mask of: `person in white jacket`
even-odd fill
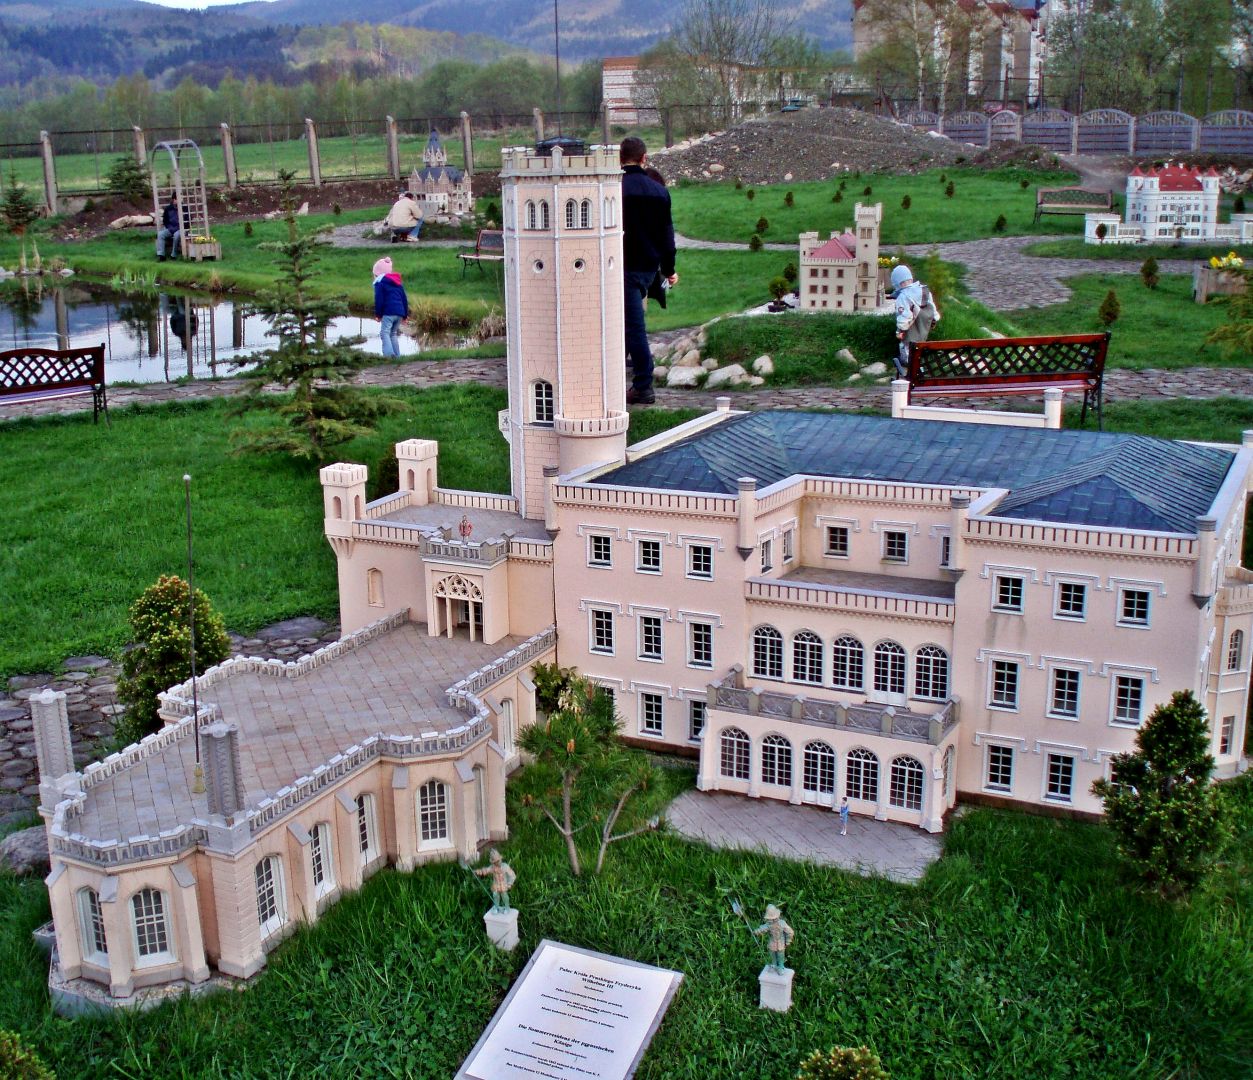
[[[922,283],[914,280],[911,270],[904,264],[899,264],[892,270],[890,278],[895,301],[896,335],[898,343],[898,355],[895,361],[898,372],[903,378],[908,373],[909,347],[912,342],[927,340],[934,325],[940,321],[940,314],[929,289]]]

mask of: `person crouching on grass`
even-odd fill
[[[399,356],[399,335],[400,323],[409,317],[409,304],[400,273],[394,272],[392,261],[389,257],[382,257],[373,266],[374,281],[375,315],[380,321],[380,334],[382,345],[382,355],[386,357]]]

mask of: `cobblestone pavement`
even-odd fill
[[[689,791],[678,797],[664,813],[669,825],[680,835],[721,849],[754,850],[778,857],[838,867],[868,876],[877,875],[904,882],[917,881],[942,853],[941,838],[911,826],[880,821],[862,815],[850,815],[848,835],[840,836],[838,815],[828,808],[795,805],[771,799],[748,799],[738,795]]]

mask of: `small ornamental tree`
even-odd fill
[[[842,192],[847,188],[847,178],[842,178],[840,182],[838,190]]]
[[[128,154],[116,159],[110,167],[106,175],[106,188],[112,193],[137,204],[142,204],[150,198],[150,184],[147,172],[134,157]]]
[[[36,1054],[25,1046],[17,1033],[0,1029],[0,1076],[6,1080],[55,1080],[55,1075]]]
[[[1150,255],[1141,265],[1139,272],[1143,282],[1146,287],[1151,290],[1156,288],[1160,280],[1159,267],[1155,258]]]
[[[803,1061],[796,1080],[889,1080],[889,1074],[882,1066],[879,1056],[865,1046],[853,1048],[837,1047],[825,1052],[816,1051]]]
[[[995,233],[1003,233],[1007,226],[1007,218],[1002,214],[997,217],[993,227]]]
[[[912,200],[910,194],[903,195],[900,206],[903,211],[908,211],[912,204]]]
[[[952,293],[954,288],[954,281],[952,273],[948,266],[940,257],[938,249],[932,248],[923,260],[920,280],[926,284],[937,307],[942,310],[942,305]],[[904,261],[902,252],[900,261]]]
[[[754,200],[755,196],[755,190],[750,188],[746,192],[746,198],[750,201]]]
[[[833,194],[832,201],[834,203],[839,203],[843,201],[843,196],[842,189],[837,191]]]
[[[768,219],[763,216],[757,220],[755,227],[755,232],[758,234],[763,234],[768,230],[769,226]]]
[[[788,262],[782,270],[782,277],[790,284],[794,284],[798,279],[798,269],[794,263]]]
[[[1245,284],[1244,291],[1230,295],[1227,299],[1226,321],[1207,335],[1206,342],[1219,345],[1223,352],[1246,357],[1253,354],[1253,267],[1247,267],[1235,272],[1242,274]]]
[[[365,339],[356,337],[331,341],[328,331],[331,321],[349,313],[346,298],[318,298],[312,292],[324,228],[300,233],[296,221],[293,173],[281,171],[282,201],[288,235],[285,241],[259,245],[279,254],[277,284],[261,294],[252,307],[265,316],[279,344],[274,348],[249,355],[244,362],[256,364],[246,376],[249,390],[243,404],[270,409],[279,421],[259,429],[241,429],[231,436],[239,451],[284,452],[297,457],[324,460],[334,448],[355,437],[373,432],[375,419],[396,406],[394,399],[368,395],[350,382],[373,358],[355,347]],[[275,383],[291,392],[279,397],[262,391]]]
[[[784,200],[784,205],[789,208],[794,206],[794,195],[792,191],[788,191],[785,195]]]
[[[135,644],[123,657],[123,675],[119,682],[119,697],[130,707],[120,734],[127,741],[133,741],[157,729],[161,723],[158,713],[158,695],[191,677],[191,629],[189,625],[188,583],[178,576],[164,575],[138,598],[130,608],[129,617]],[[230,657],[230,643],[222,619],[203,592],[195,591],[194,612],[197,672],[201,672]]]
[[[1110,289],[1101,303],[1097,315],[1098,321],[1104,326],[1108,328],[1121,316],[1121,304],[1114,289]]]
[[[779,276],[774,278],[769,282],[768,289],[772,297],[777,301],[779,300],[790,291],[790,285],[786,278]]]
[[[1246,213],[1246,206],[1244,194],[1240,193],[1235,196],[1232,208],[1232,213]]]
[[[1210,733],[1205,711],[1189,690],[1174,692],[1169,702],[1158,706],[1137,734],[1135,751],[1112,757],[1110,777],[1096,780],[1091,789],[1103,802],[1109,825],[1116,834],[1119,849],[1146,885],[1167,897],[1185,896],[1201,881],[1225,834],[1221,808],[1211,778],[1215,762],[1209,751]]]
[[[872,195],[872,185],[866,185],[863,190],[863,195],[868,197]]]
[[[1029,178],[1022,178],[1020,181],[1020,186],[1024,191],[1029,187],[1030,183]]]
[[[948,181],[944,189],[944,195],[949,198],[953,197],[955,193],[955,186],[953,181]]]
[[[755,233],[750,236],[749,245],[748,244],[750,251],[757,252],[762,249],[763,243],[760,235]]]
[[[23,237],[29,225],[40,216],[39,210],[34,204],[26,188],[18,183],[15,171],[11,171],[8,184],[5,189],[3,201],[0,205],[0,212],[10,233],[19,238]]]
[[[1099,242],[1103,242],[1108,233],[1108,226],[1103,222],[1099,222],[1096,227],[1095,231],[1095,235]]]

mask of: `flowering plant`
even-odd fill
[[[895,266],[899,263],[899,257],[892,255],[894,256],[880,256],[878,259],[878,266],[881,268],[891,268]]]
[[[193,243],[211,243],[215,242],[213,236],[197,235],[191,238]]]
[[[1238,270],[1243,268],[1244,262],[1242,258],[1233,251],[1228,253],[1225,257],[1220,258],[1216,256],[1210,258],[1210,264],[1213,269],[1220,270]]]

